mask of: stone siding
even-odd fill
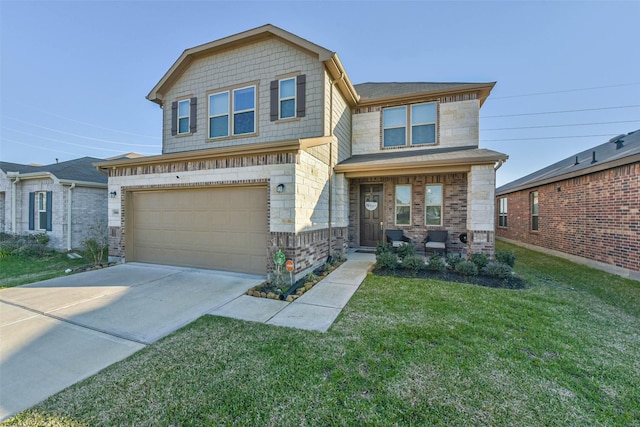
[[[506,239],[556,251],[611,266],[623,271],[640,272],[640,162],[515,192],[496,197],[496,225],[497,221],[499,198],[507,197],[507,227],[497,227],[497,236]],[[532,231],[530,223],[530,195],[531,191],[538,191],[539,203],[539,231]]]

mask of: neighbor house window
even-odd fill
[[[281,119],[292,118],[296,116],[296,78],[290,78],[279,81],[279,118]]]
[[[425,213],[425,225],[430,226],[438,226],[442,225],[442,221],[443,189],[442,185],[427,185],[426,188]]]
[[[538,193],[539,192],[535,191],[530,193],[531,215],[531,231],[538,231],[539,227],[539,215],[538,217],[539,210],[538,197]]]
[[[383,111],[383,147],[393,147],[432,144],[437,142],[436,120],[437,112],[437,107],[436,103],[412,104],[409,109],[404,106],[400,107],[386,108]],[[407,131],[407,123],[410,123],[409,131]]]
[[[411,185],[396,185],[395,210],[395,218],[396,216],[395,225],[411,225]]]
[[[29,230],[48,231],[52,230],[52,191],[42,191],[38,192],[29,192]]]
[[[253,133],[255,132],[256,96],[255,98],[256,90],[255,86],[246,87],[217,93],[209,95],[209,138],[216,138]]]
[[[36,192],[36,202],[37,230],[47,230],[47,206],[46,201],[47,197],[46,192]]]
[[[507,227],[507,198],[500,198],[499,201],[499,221],[498,225],[501,227]]]
[[[190,133],[190,100],[184,100],[178,102],[178,134],[185,134]]]

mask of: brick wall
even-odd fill
[[[537,187],[496,197],[497,204],[500,197],[507,197],[508,208],[507,227],[497,227],[496,236],[557,251],[633,271],[640,271],[640,162]],[[539,232],[530,231],[530,204],[529,200],[531,191],[538,191],[539,199]],[[496,207],[496,225],[498,212]]]

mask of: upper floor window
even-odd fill
[[[433,144],[437,143],[436,120],[437,111],[435,102],[411,105],[409,109],[405,106],[387,108],[383,109],[383,147],[395,147],[416,145]],[[406,123],[410,123],[410,128],[408,132]]]
[[[442,214],[443,196],[442,185],[437,184],[435,185],[427,185],[426,188],[425,213],[425,225],[430,226],[438,226],[442,225]]]
[[[498,225],[501,227],[507,227],[507,199],[506,197],[504,198],[500,198],[499,201],[499,218]]]
[[[396,188],[395,215],[396,216],[395,223],[397,225],[411,225],[411,185],[397,185]]]
[[[246,134],[255,132],[256,110],[255,86],[246,87],[217,93],[209,95],[209,138],[215,138]]]
[[[190,133],[190,100],[183,100],[178,102],[178,134],[185,134]]]
[[[530,192],[531,221],[531,231],[538,231],[539,227],[539,206],[538,191]]]
[[[296,113],[296,78],[290,78],[279,81],[279,118],[283,119],[295,117]]]

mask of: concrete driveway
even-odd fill
[[[0,290],[0,421],[30,407],[51,395],[117,362],[207,313],[237,298],[249,288],[263,282],[263,277],[206,270],[135,263],[128,263],[104,269],[87,272],[8,289]]]

